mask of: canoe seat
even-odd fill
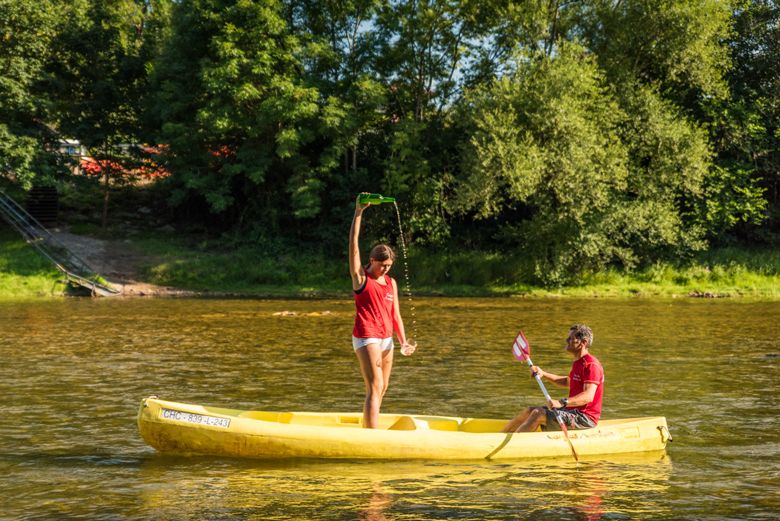
[[[416,430],[417,426],[413,418],[409,416],[402,416],[392,424],[387,430]]]
[[[508,420],[468,418],[462,422],[459,428],[460,432],[484,433],[497,432],[501,432],[502,428],[507,424]]]
[[[288,412],[281,415],[278,421],[281,423],[287,423],[293,425],[305,425],[323,427],[361,427],[361,418],[356,415],[344,415],[329,413]]]
[[[450,431],[459,431],[459,421],[455,419],[436,417],[415,417],[415,419],[418,423],[423,422],[426,424],[426,428],[431,430]]]
[[[459,426],[459,422],[454,419],[435,417],[407,416],[400,416],[387,430],[430,430],[453,431],[458,431]]]

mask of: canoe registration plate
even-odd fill
[[[161,414],[162,418],[169,419],[197,424],[228,428],[231,420],[226,418],[221,418],[205,415],[190,413],[163,408]]]

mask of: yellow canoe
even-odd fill
[[[157,450],[165,452],[258,458],[432,459],[451,460],[545,458],[550,457],[572,457],[569,447],[561,432],[540,432],[508,434],[499,432],[509,419],[489,419],[397,414],[381,414],[378,429],[361,429],[362,413],[273,412],[237,410],[164,401],[152,396],[142,401],[138,416],[138,426],[144,440]],[[616,420],[602,420],[596,428],[569,432],[572,443],[580,456],[594,456],[664,450],[670,435],[664,417],[647,417]]]

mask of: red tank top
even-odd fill
[[[386,285],[379,284],[376,279],[366,275],[366,281],[361,289],[354,292],[356,305],[356,317],[352,335],[358,338],[390,338],[393,334],[393,324],[394,294],[392,280],[389,276],[385,275]]]
[[[575,361],[569,374],[569,384],[570,386],[569,397],[575,396],[583,391],[585,383],[595,383],[597,387],[593,400],[585,406],[575,407],[598,423],[601,414],[604,384],[604,371],[602,366],[598,359],[589,353],[583,357]]]

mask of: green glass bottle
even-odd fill
[[[359,199],[360,204],[371,204],[394,203],[396,198],[381,195],[381,194],[372,193],[370,194],[360,194]]]

